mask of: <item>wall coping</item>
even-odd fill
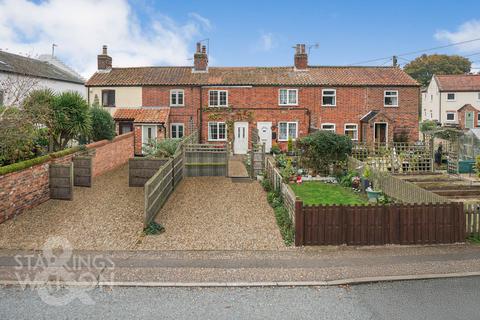
[[[87,145],[86,146],[87,149],[92,149],[104,146],[105,145],[116,142],[121,140],[126,139],[132,136],[134,136],[134,132],[133,131],[115,137],[113,140],[103,140],[91,143]]]

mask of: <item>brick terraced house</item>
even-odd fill
[[[161,138],[168,137],[179,138],[198,128],[201,141],[210,143],[231,141],[234,153],[241,154],[246,153],[251,143],[251,128],[258,128],[261,140],[266,144],[267,152],[274,143],[285,149],[289,138],[295,139],[316,130],[326,130],[349,135],[353,140],[368,143],[388,143],[401,136],[415,142],[418,137],[418,113],[420,94],[419,84],[398,67],[309,66],[305,45],[297,45],[293,66],[285,67],[209,67],[205,46],[197,45],[193,67],[148,67],[112,68],[112,59],[107,53],[106,45],[98,59],[98,71],[86,82],[89,102],[98,101],[114,115],[118,134],[135,130],[136,153],[141,155],[141,146],[151,138]]]

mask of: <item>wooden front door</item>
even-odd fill
[[[388,140],[388,128],[387,123],[375,123],[374,126],[374,142],[378,144],[386,144]]]

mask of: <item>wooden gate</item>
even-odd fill
[[[92,187],[92,157],[88,156],[77,156],[72,158],[74,170],[74,186],[88,187]]]
[[[228,148],[227,144],[189,144],[185,146],[185,176],[193,177],[198,176],[228,176]]]
[[[73,163],[68,164],[49,164],[49,180],[50,198],[53,199],[69,200],[73,200],[73,190],[74,182],[73,167]]]

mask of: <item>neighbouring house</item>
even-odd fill
[[[470,129],[478,126],[480,117],[480,75],[476,74],[463,74],[461,75],[434,75],[429,85],[422,94],[422,115],[424,120],[435,120],[444,126],[454,126],[463,129]]]
[[[42,60],[22,56],[10,53],[4,51],[0,51],[0,105],[18,105],[30,90],[36,89],[49,88],[56,92],[73,91],[77,92],[86,98],[86,91],[83,78],[60,61],[58,59],[41,56]]]
[[[285,149],[289,139],[295,139],[316,130],[328,130],[341,134],[349,135],[353,140],[368,143],[389,143],[401,136],[409,141],[416,141],[418,137],[418,113],[420,94],[420,85],[398,67],[310,66],[304,44],[297,45],[293,66],[281,67],[209,67],[206,47],[198,43],[194,57],[194,65],[179,67],[138,67],[122,68],[112,67],[112,58],[108,55],[106,45],[98,58],[98,71],[86,82],[89,102],[98,101],[111,112],[117,124],[117,132],[122,133],[134,130],[136,134],[136,153],[141,154],[140,144],[152,137],[169,137],[180,138],[198,128],[201,142],[213,143],[231,141],[234,153],[243,154],[251,147],[252,128],[258,128],[260,138],[266,145],[267,152],[274,143]],[[158,122],[148,122],[150,115]]]

